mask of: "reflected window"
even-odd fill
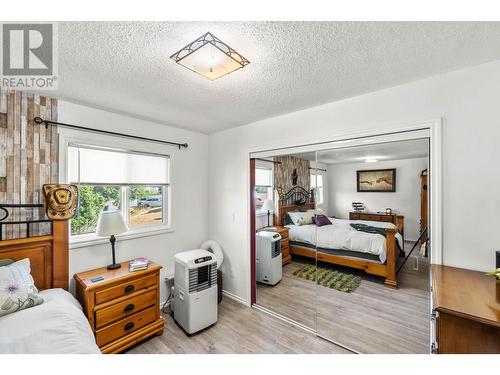
[[[324,200],[324,194],[323,175],[321,174],[312,173],[311,175],[310,184],[310,188],[315,190],[315,200],[317,204],[322,204]]]

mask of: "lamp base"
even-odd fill
[[[109,270],[117,269],[121,268],[121,264],[118,264],[114,263],[107,266],[108,271]]]

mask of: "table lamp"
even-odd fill
[[[127,226],[124,221],[120,211],[103,211],[100,216],[97,228],[97,236],[110,236],[110,240],[112,248],[112,264],[108,265],[107,269],[111,270],[120,268],[122,266],[116,263],[115,254],[115,242],[116,240],[115,235],[128,231]]]
[[[267,210],[268,225],[266,226],[270,227],[270,211],[273,210],[274,210],[274,204],[272,200],[266,199],[263,204],[262,208],[263,210]]]

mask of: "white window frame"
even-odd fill
[[[68,150],[69,146],[75,144],[85,146],[107,149],[111,149],[148,154],[155,153],[161,155],[169,156],[169,184],[164,187],[167,196],[163,206],[163,218],[166,219],[166,223],[155,225],[147,225],[143,227],[136,228],[132,228],[125,233],[115,236],[120,240],[125,240],[156,235],[166,233],[170,233],[174,231],[172,220],[172,172],[173,158],[167,147],[163,145],[137,140],[133,140],[63,128],[58,128],[59,140],[59,183],[69,183],[69,167]],[[69,248],[72,249],[100,244],[109,242],[109,238],[105,237],[100,237],[95,233],[90,233],[86,234],[69,236]],[[126,216],[128,222],[128,210],[129,203],[127,197],[126,189],[122,188],[121,203],[122,214]],[[116,185],[125,187],[128,185]]]
[[[258,169],[266,169],[271,171],[271,195],[270,199],[274,202],[274,162],[270,161],[269,162],[260,160],[256,160],[255,164],[255,168]],[[255,209],[256,216],[267,216],[267,210],[258,209]],[[270,213],[272,214],[275,212],[271,210]],[[258,186],[262,186],[260,185],[255,185]]]

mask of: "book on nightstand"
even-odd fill
[[[142,257],[130,261],[129,264],[129,270],[130,272],[147,269],[148,267],[149,259],[144,257]]]

